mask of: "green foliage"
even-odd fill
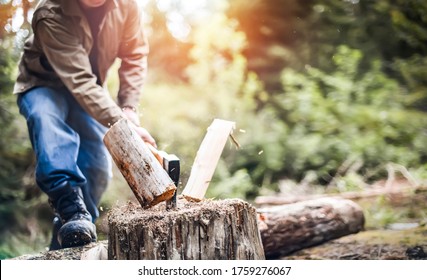
[[[47,230],[40,230],[38,218],[50,219],[51,215],[47,214],[46,207],[46,199],[40,196],[40,191],[35,187],[32,175],[33,167],[33,158],[24,121],[19,115],[16,103],[16,96],[12,95],[17,57],[12,53],[12,49],[9,44],[12,44],[10,40],[4,39],[0,48],[0,125],[1,129],[0,148],[0,245],[0,258],[11,257],[28,252],[29,247],[39,250],[43,248],[43,244],[47,244]],[[28,239],[36,243],[28,245]]]
[[[241,29],[247,34],[248,43],[245,54],[249,61],[249,69],[256,72],[266,84],[267,90],[276,92],[280,89],[279,76],[282,69],[286,67],[291,68],[299,72],[304,70],[306,64],[328,73],[334,70],[334,64],[330,62],[336,46],[344,44],[363,53],[363,57],[359,67],[362,72],[369,71],[371,61],[378,60],[386,74],[395,79],[411,93],[412,97],[406,101],[413,101],[413,105],[425,111],[427,107],[427,100],[426,89],[427,81],[425,57],[427,53],[427,2],[416,0],[372,0],[358,1],[324,0],[292,1],[286,0],[254,0],[249,4],[245,1],[230,1],[230,8],[228,14],[239,21]]]
[[[262,139],[255,139],[250,149],[243,154],[237,168],[244,166],[252,166],[251,173],[256,183],[265,182],[266,175],[277,179],[281,177],[302,180],[308,173],[317,175],[314,182],[324,184],[330,183],[334,177],[348,176],[342,183],[355,186],[359,182],[370,179],[375,179],[384,174],[380,172],[371,172],[377,170],[384,171],[385,163],[394,162],[410,168],[417,167],[423,163],[426,153],[423,143],[427,142],[427,136],[420,132],[427,126],[427,119],[424,114],[409,109],[404,106],[407,95],[395,80],[389,78],[382,72],[379,61],[372,61],[370,69],[362,74],[358,74],[362,53],[341,45],[332,59],[336,69],[329,74],[307,65],[305,73],[299,73],[291,69],[286,69],[282,75],[284,92],[271,98],[271,106],[264,112],[266,120],[264,126],[268,128],[269,134],[263,134]],[[253,157],[258,151],[264,151],[265,159]],[[266,112],[270,111],[268,119]]]
[[[11,141],[11,139],[19,135],[16,121],[14,122],[17,115],[17,107],[15,104],[16,96],[12,96],[12,89],[14,81],[14,61],[16,59],[9,50],[6,44],[2,44],[0,51],[0,98],[0,125],[2,128],[2,136],[0,139],[0,158],[2,159],[0,162],[0,176],[2,184],[12,185],[17,183],[16,173],[16,167],[22,165],[23,155],[25,151],[22,147],[20,142]]]
[[[427,216],[423,208],[425,203],[426,195],[421,193],[417,194],[415,193],[408,197],[402,196],[397,196],[389,195],[376,197],[375,199],[369,198],[358,200],[358,204],[363,208],[366,221],[365,226],[366,229],[371,229],[386,228],[394,223],[411,223],[418,222],[421,226],[426,220]]]

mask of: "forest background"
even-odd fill
[[[138,0],[143,7],[146,30],[150,45],[149,72],[139,110],[142,123],[157,140],[159,148],[180,156],[182,170],[180,192],[187,181],[193,161],[207,128],[214,118],[236,121],[234,136],[242,147],[238,150],[231,143],[226,146],[207,195],[211,199],[236,197],[251,201],[257,196],[304,188],[316,192],[338,192],[362,190],[376,181],[387,178],[391,169],[402,170],[414,180],[422,184],[427,177],[427,2],[415,0],[189,0]],[[24,119],[19,115],[12,89],[24,40],[31,33],[30,22],[37,0],[0,0],[0,259],[43,250],[49,245],[52,212],[47,205],[47,197],[39,191],[34,182],[34,158],[28,138]],[[106,213],[115,205],[124,203],[134,196],[116,169],[114,178],[100,205],[102,214],[98,227],[101,239]],[[118,88],[118,76],[111,70],[107,85],[114,99]],[[388,223],[399,213],[389,211]]]

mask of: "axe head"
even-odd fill
[[[165,171],[166,171],[177,188],[178,188],[179,181],[180,177],[180,161],[178,157],[176,155],[172,154],[167,154],[167,153],[163,151],[159,151],[159,153],[163,160],[163,167]],[[176,190],[174,195],[171,199],[166,202],[166,206],[167,210],[176,209],[177,194]]]

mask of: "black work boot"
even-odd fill
[[[97,238],[95,225],[92,222],[92,218],[85,205],[80,187],[72,187],[68,185],[61,188],[60,195],[55,199],[51,199],[50,201],[60,218],[62,225],[58,231],[58,241],[61,248],[64,248],[80,246],[87,244],[91,242],[95,242]]]

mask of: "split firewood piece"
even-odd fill
[[[143,208],[149,208],[163,201],[169,200],[175,194],[176,187],[170,177],[150,150],[148,146],[132,128],[126,119],[122,119],[113,125],[107,132],[104,138],[104,142],[118,168],[122,174],[139,202]]]
[[[198,151],[193,165],[191,171],[190,176],[182,194],[187,200],[199,201],[203,199],[208,188],[222,152],[229,136],[231,135],[235,126],[235,122],[217,119],[215,119],[209,127]]]

